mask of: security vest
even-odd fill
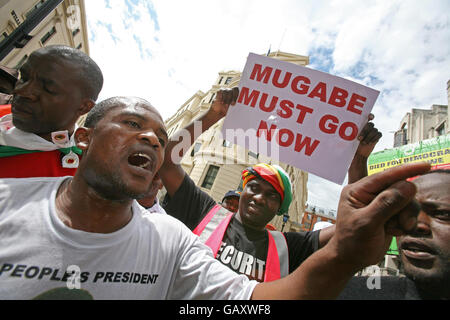
[[[218,204],[213,207],[193,231],[194,234],[198,235],[201,241],[212,249],[215,258],[220,247],[227,228],[233,215],[234,214],[229,211]],[[289,274],[288,250],[286,241],[283,234],[278,231],[267,230],[269,240],[265,271],[264,282],[276,280]]]

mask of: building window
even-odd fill
[[[33,8],[28,11],[25,16],[27,17],[25,18],[27,18],[38,9],[45,3],[45,0],[40,0],[38,3],[33,6]]]
[[[14,22],[15,20],[17,26],[19,26],[21,23],[17,15],[13,9],[11,12],[11,14],[14,19]]]
[[[200,150],[201,146],[201,143],[195,143],[194,147],[193,147],[191,152],[191,156],[192,158],[195,154],[196,153]]]
[[[445,134],[445,127],[443,122],[436,130],[436,131],[439,137],[440,136]]]
[[[15,48],[24,48],[25,46],[33,37],[29,35],[23,35],[20,40],[19,40],[14,43]]]
[[[227,77],[225,83],[225,85],[230,83],[232,79],[232,77]]]
[[[210,165],[207,172],[205,177],[201,186],[202,188],[211,189],[216,177],[219,170],[219,168],[218,166]]]
[[[218,83],[220,85],[223,79],[223,77],[220,77],[220,81],[219,79]]]
[[[80,31],[80,28],[76,28],[76,29],[72,31],[72,33],[73,37],[77,35]]]
[[[8,36],[7,32],[3,32],[0,36],[0,43],[8,37]]]
[[[208,103],[211,103],[213,100],[216,94],[217,93],[213,93],[211,96],[211,97]]]
[[[41,43],[44,44],[56,33],[56,29],[54,25],[51,30],[44,35],[41,39]]]
[[[81,43],[75,48],[79,50],[82,48],[82,43]]]

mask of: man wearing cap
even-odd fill
[[[235,190],[229,190],[224,196],[221,202],[221,205],[225,208],[231,212],[236,213],[238,210],[240,196],[240,192],[239,192]]]
[[[213,199],[199,188],[195,184],[178,164],[173,163],[172,150],[177,140],[177,133],[172,140],[167,147],[164,163],[159,172],[167,191],[163,204],[167,213],[181,220],[211,248],[216,258],[236,272],[244,274],[250,278],[262,282],[275,280],[284,276],[293,271],[314,252],[325,245],[334,233],[335,226],[315,232],[280,232],[266,229],[266,225],[274,216],[286,213],[292,200],[292,186],[288,175],[281,167],[268,164],[259,164],[242,171],[243,187],[237,213],[232,213],[215,203]],[[202,124],[202,129],[206,130],[226,114],[229,106],[235,104],[239,91],[236,87],[232,89],[219,91],[210,109],[198,119]],[[193,122],[184,129],[191,133],[191,145],[196,139]],[[371,138],[377,138],[372,133]],[[371,133],[376,129],[372,128]]]

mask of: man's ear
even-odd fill
[[[95,106],[95,102],[91,99],[86,98],[82,100],[82,103],[79,109],[79,116],[83,115],[87,113]]]
[[[88,149],[90,142],[90,134],[92,130],[91,128],[82,127],[78,127],[76,131],[75,132],[74,137],[76,145],[78,148],[84,151]]]

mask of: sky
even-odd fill
[[[137,96],[149,100],[159,111],[166,120],[187,100],[199,90],[207,92],[216,80],[219,72],[233,70],[242,71],[249,53],[266,54],[269,49],[309,56],[310,63],[307,67],[345,78],[381,91],[373,111],[375,125],[383,134],[374,151],[393,147],[393,132],[397,130],[403,116],[413,108],[428,109],[434,104],[448,105],[446,84],[450,77],[450,0],[406,1],[306,0],[188,0],[90,0],[85,1],[90,52],[91,57],[98,63],[104,74],[105,81],[99,100],[118,95]],[[309,174],[307,203],[336,210],[342,186]]]

